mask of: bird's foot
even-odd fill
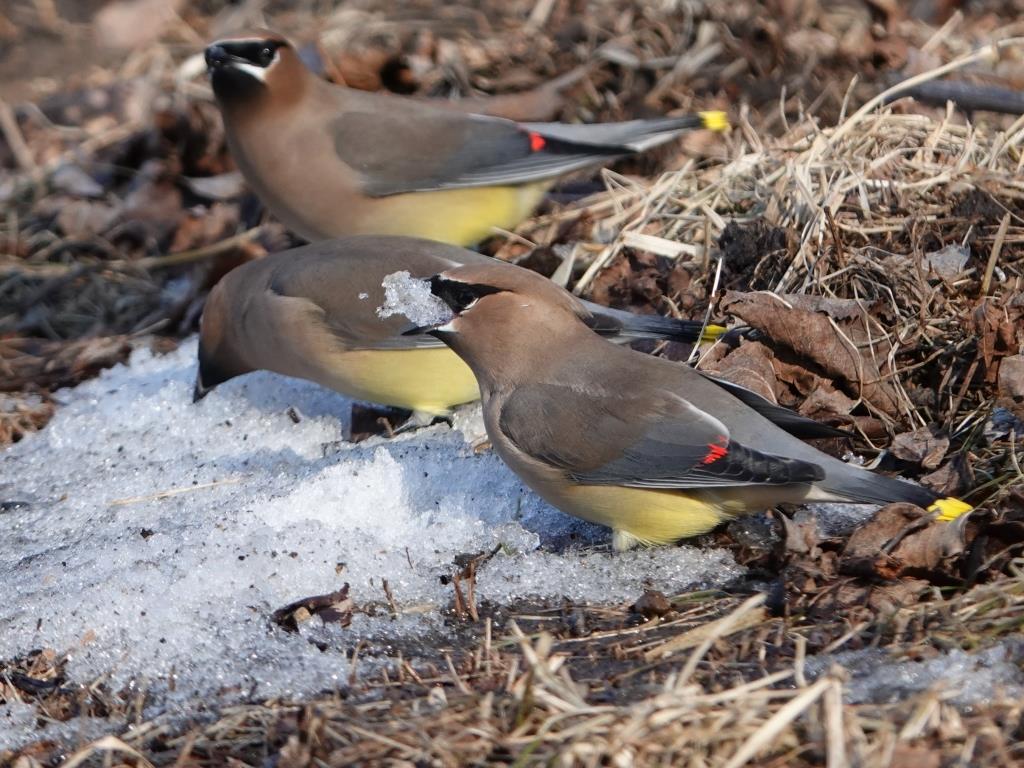
[[[431,425],[438,422],[443,422],[451,426],[452,422],[451,416],[447,414],[439,415],[439,414],[422,411],[414,411],[407,420],[393,431],[392,435],[398,435],[414,431]]]

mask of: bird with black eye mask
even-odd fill
[[[279,49],[287,44],[285,40],[271,37],[256,38],[226,39],[208,47],[205,52],[205,59],[211,80],[211,84],[218,99],[225,100],[252,98],[255,92],[266,87],[267,72],[277,59]]]
[[[311,241],[355,234],[419,236],[458,245],[472,245],[494,233],[495,228],[511,229],[530,215],[558,178],[670,142],[684,132],[696,129],[725,130],[729,123],[721,111],[602,124],[527,123],[470,113],[448,104],[353,89],[329,83],[310,72],[287,40],[272,32],[258,31],[218,40],[207,48],[206,57],[215,96],[222,112],[230,151],[245,177],[269,209],[293,231]]]
[[[454,265],[491,262],[490,257],[449,245],[421,239],[379,236],[357,236],[319,243],[273,254],[231,270],[211,291],[202,315],[195,397],[199,399],[216,386],[235,377],[263,369],[314,381],[355,398],[416,410],[413,424],[429,423],[434,415],[446,415],[455,406],[478,399],[480,393],[472,373],[442,342],[428,337],[406,337],[407,319],[400,315],[382,319],[375,310],[384,302],[383,279],[400,270],[422,280]],[[624,343],[637,339],[667,339],[686,342],[716,338],[724,329],[694,321],[651,315],[639,315],[581,301],[594,332]],[[468,286],[453,280],[448,286],[434,285],[465,312],[490,286]]]
[[[723,521],[785,503],[840,502],[875,504],[908,502],[929,510],[942,520],[952,520],[970,511],[971,505],[912,483],[878,474],[841,461],[799,440],[801,436],[822,436],[823,425],[761,399],[753,393],[685,366],[609,343],[586,322],[590,313],[579,299],[538,274],[493,260],[446,269],[430,280],[431,292],[451,308],[453,316],[434,326],[418,329],[442,340],[470,366],[480,387],[486,431],[498,455],[536,492],[562,511],[612,528],[614,548],[664,544],[709,531]]]

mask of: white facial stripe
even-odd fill
[[[245,38],[239,37],[237,38],[226,38],[222,40],[215,41],[214,45],[246,44],[263,44],[268,38],[260,37]]]
[[[258,66],[237,61],[230,61],[229,66],[244,72],[261,82],[265,82],[266,73],[266,69]]]
[[[444,324],[436,327],[434,330],[451,333],[457,333],[457,331],[454,327],[454,324],[458,317],[456,317]]]

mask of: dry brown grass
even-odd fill
[[[1013,766],[1023,759],[1020,727],[1022,702],[993,693],[990,701],[966,711],[949,701],[957,691],[941,684],[897,703],[852,705],[844,700],[845,671],[837,666],[815,677],[807,671],[808,648],[834,652],[850,644],[888,647],[896,658],[918,658],[940,647],[984,647],[1016,633],[1024,620],[1024,562],[1016,561],[1010,576],[945,598],[940,595],[881,614],[851,627],[839,616],[831,627],[805,618],[776,618],[765,613],[763,596],[679,595],[666,616],[640,621],[625,607],[579,607],[598,628],[581,639],[560,624],[553,631],[523,629],[546,623],[558,610],[527,613],[510,622],[507,637],[492,637],[490,619],[476,624],[480,641],[449,664],[414,669],[397,663],[381,676],[360,682],[346,696],[328,695],[301,704],[277,701],[227,709],[212,723],[186,728],[161,722],[141,723],[117,738],[105,737],[71,755],[63,765],[263,765],[268,758],[286,765],[538,765],[841,766],[966,765]],[[618,659],[621,674],[593,672],[596,658]]]

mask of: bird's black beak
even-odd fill
[[[427,335],[431,335],[438,336],[437,326],[422,326],[414,325],[402,331],[400,335],[404,336]]]
[[[205,50],[205,60],[208,70],[211,71],[226,65],[231,60],[231,56],[224,47],[218,44],[209,45]]]

